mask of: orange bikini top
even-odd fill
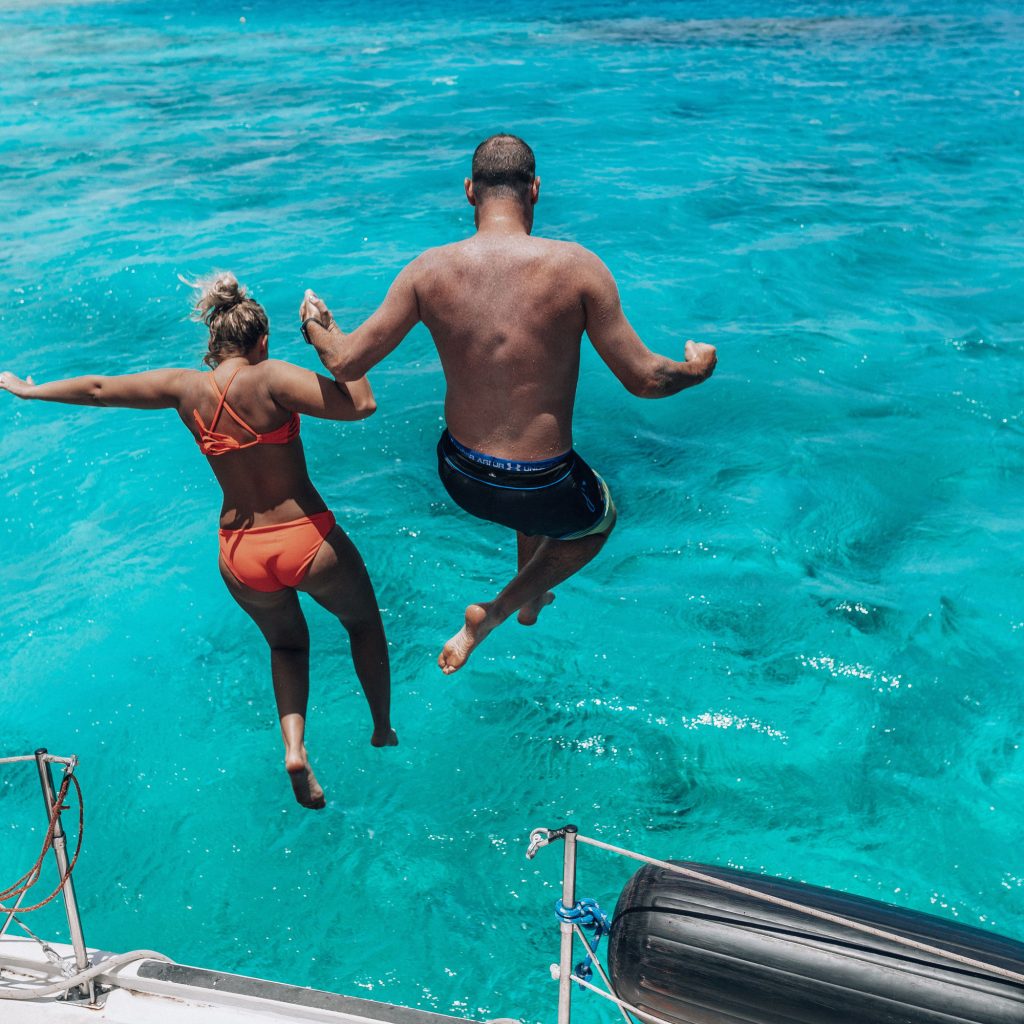
[[[219,403],[209,427],[205,425],[197,409],[193,414],[199,430],[198,444],[202,453],[209,456],[217,456],[263,444],[285,445],[300,435],[300,419],[298,414],[293,412],[291,416],[284,424],[272,431],[261,434],[241,419],[226,401],[227,393],[235,377],[242,366],[239,366],[230,377],[223,391],[220,390],[213,375],[209,377],[211,385],[219,398]],[[253,440],[243,442],[227,434],[216,432],[216,427],[222,412],[226,411],[242,428],[253,435]]]

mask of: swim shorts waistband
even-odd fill
[[[456,450],[465,458],[477,464],[487,468],[513,472],[525,473],[544,472],[561,463],[565,462],[571,453],[571,449],[552,458],[535,461],[520,461],[494,456],[479,452],[462,444],[446,430],[445,432],[447,439]]]
[[[475,459],[444,430],[437,446],[439,476],[448,494],[459,507],[478,518],[505,526],[525,535],[574,540],[596,533],[607,533],[614,523],[615,507],[606,485],[573,449],[556,459],[533,462],[488,458],[487,464]]]

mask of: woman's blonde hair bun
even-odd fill
[[[246,289],[231,272],[217,272],[191,281],[179,274],[179,279],[194,291],[191,318],[206,324],[210,332],[208,352],[203,360],[213,366],[232,355],[244,355],[269,331],[267,315],[262,307],[250,297]]]

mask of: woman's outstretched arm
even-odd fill
[[[163,369],[122,376],[106,376],[90,375],[36,385],[30,375],[25,381],[9,371],[0,372],[0,390],[6,390],[17,398],[81,405],[107,406],[143,409],[177,408],[185,376],[196,371],[180,369]]]

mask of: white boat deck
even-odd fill
[[[102,1021],[114,1024],[181,1024],[185,1021],[214,1024],[269,1024],[286,1021],[344,1024],[467,1024],[466,1020],[420,1010],[150,959],[138,961],[100,975],[96,980],[102,991],[99,1008],[90,1008],[85,1001],[69,1002],[55,996],[29,1000],[0,999],[0,1019],[5,1024],[69,1024]],[[0,990],[7,992],[61,982],[61,969],[46,959],[40,946],[29,938],[0,937]],[[90,961],[98,966],[114,954],[90,950]],[[60,956],[71,957],[71,947],[51,944]]]

